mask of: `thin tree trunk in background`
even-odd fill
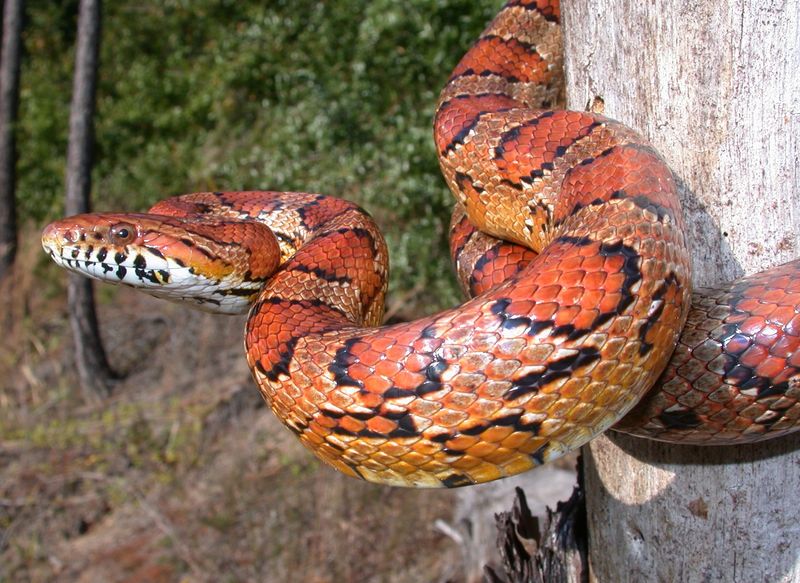
[[[671,165],[679,182],[692,250],[695,285],[709,284],[752,273],[797,257],[800,240],[800,190],[798,168],[800,141],[800,2],[706,1],[684,4],[669,1],[633,2],[626,0],[565,0],[564,15],[569,106],[581,110],[598,95],[604,101],[606,114],[642,131]],[[693,447],[664,444],[613,434],[596,440],[584,450],[592,580],[607,583],[653,581],[703,582],[708,581],[800,581],[800,528],[795,505],[800,486],[800,435],[741,447]]]
[[[21,51],[21,35],[23,20],[24,0],[5,0],[3,15],[2,50],[0,54],[0,281],[6,276],[14,263],[17,246],[17,232],[15,194],[16,172],[16,127],[19,98],[19,86]]]
[[[66,215],[89,212],[90,208],[91,178],[94,140],[93,122],[99,60],[101,8],[100,0],[81,0],[80,4],[73,90],[71,106],[66,181]],[[114,374],[108,363],[99,332],[91,280],[81,276],[70,274],[68,284],[68,308],[75,349],[75,360],[82,389],[86,398],[92,400],[109,395]]]

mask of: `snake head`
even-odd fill
[[[94,213],[73,216],[53,222],[44,229],[42,239],[43,248],[57,264],[71,271],[102,281],[130,286],[164,299],[193,305],[203,310],[229,314],[246,312],[267,278],[273,274],[280,262],[280,252],[276,238],[267,226],[250,221],[202,217],[186,218],[145,214]]]

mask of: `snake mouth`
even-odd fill
[[[61,266],[71,271],[99,280],[109,283],[143,287],[143,282],[148,282],[153,285],[167,285],[171,280],[171,272],[165,269],[151,270],[134,270],[138,283],[126,282],[127,273],[131,268],[127,266],[88,260],[74,259],[67,257],[51,254],[52,259]]]
[[[175,270],[190,271],[187,267],[174,266],[167,260],[153,261],[156,257],[149,260],[143,254],[137,253],[132,261],[129,254],[118,251],[112,254],[105,246],[95,249],[91,247],[83,248],[79,246],[68,247],[43,236],[42,244],[44,249],[56,264],[70,271],[108,283],[134,286],[138,288],[163,287],[174,281]],[[113,262],[105,261],[105,257],[113,258]]]
[[[60,240],[45,236],[41,239],[43,248],[55,263],[66,270],[106,283],[134,288],[156,297],[177,303],[188,304],[205,311],[227,314],[245,313],[261,289],[258,281],[251,284],[227,285],[222,282],[198,273],[191,267],[146,249],[110,249],[104,246],[97,247],[63,244]]]

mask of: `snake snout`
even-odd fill
[[[56,223],[49,223],[44,229],[42,233],[41,240],[43,248],[49,253],[51,254],[61,247],[63,241],[71,241],[74,234],[70,234],[68,238],[61,229],[59,229]]]
[[[44,250],[54,258],[64,255],[65,249],[79,244],[85,240],[85,234],[75,225],[64,220],[60,220],[49,224],[43,229],[41,239]]]

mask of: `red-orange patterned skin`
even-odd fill
[[[714,444],[753,442],[790,433],[800,425],[800,325],[800,261],[797,260],[725,285],[700,289],[693,296],[692,309],[676,350],[656,386],[614,429],[650,438],[679,443]]]
[[[636,408],[618,427],[622,430],[659,439],[713,443],[736,439],[757,439],[788,431],[797,426],[800,304],[796,263],[695,298],[695,309],[689,313],[691,271],[674,178],[656,151],[634,131],[596,114],[551,110],[562,98],[558,2],[512,0],[501,11],[456,68],[442,92],[434,124],[434,137],[443,173],[458,201],[451,227],[451,249],[461,285],[474,298],[456,308],[409,323],[380,327],[388,262],[385,242],[369,216],[351,203],[318,195],[262,192],[193,194],[161,202],[149,212],[201,224],[202,216],[269,223],[280,247],[282,265],[265,283],[250,311],[245,340],[248,362],[265,399],[284,424],[321,459],[348,475],[394,485],[452,487],[484,482],[522,472],[582,445]],[[46,248],[81,254],[73,225],[46,232]],[[252,271],[229,294],[247,295]],[[658,385],[649,394],[678,344],[679,348]],[[187,223],[185,240],[194,241],[193,226]],[[124,253],[141,253],[129,245]]]

